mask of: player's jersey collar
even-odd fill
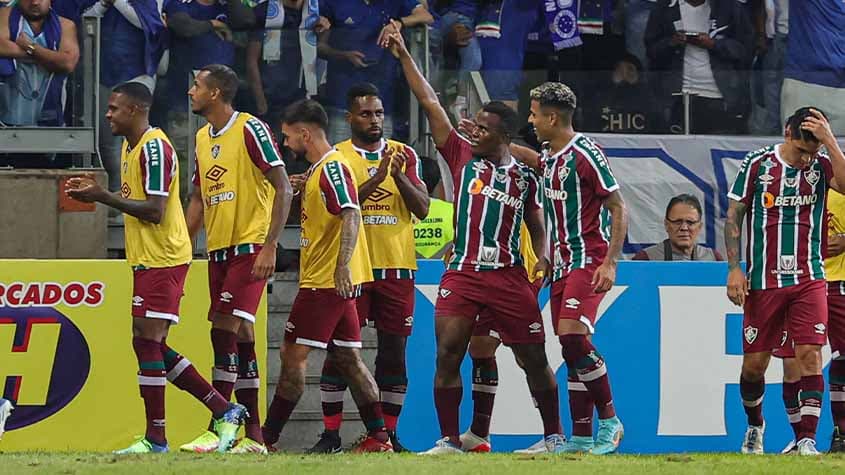
[[[240,113],[236,110],[232,115],[227,123],[220,131],[216,132],[213,130],[213,126],[209,123],[209,134],[211,138],[216,138],[221,136],[227,132],[234,124],[238,118]]]
[[[360,148],[356,146],[350,141],[355,152],[359,154],[361,157],[366,158],[368,154],[378,154],[379,158],[380,158],[387,145],[387,141],[381,137],[379,147],[377,150],[371,152],[367,150]]]
[[[559,157],[572,147],[576,141],[582,137],[582,133],[576,133],[570,141],[560,150],[556,152],[548,157],[550,159],[556,159]]]

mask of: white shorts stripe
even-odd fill
[[[587,328],[590,334],[594,334],[595,333],[595,329],[590,320],[590,319],[585,316],[582,315],[579,319],[580,322],[584,324]]]
[[[335,346],[347,348],[362,348],[362,343],[359,341],[346,341],[334,339],[333,338],[332,342]]]
[[[603,365],[588,373],[583,374],[579,374],[579,379],[583,382],[588,382],[596,380],[607,374],[607,369],[606,365]]]
[[[344,401],[344,396],[346,391],[325,391],[321,390],[320,392],[321,398],[321,402],[326,403],[338,403]]]
[[[297,337],[295,341],[296,344],[313,347],[321,349],[326,349],[329,344],[313,340],[302,338]]]
[[[191,362],[186,358],[182,358],[167,374],[167,380],[172,381],[178,378],[185,369],[191,365]]]
[[[478,384],[473,384],[472,387],[472,391],[482,392],[485,393],[492,394],[496,394],[497,390],[497,386],[486,385]]]
[[[237,309],[233,309],[232,314],[233,316],[246,320],[250,322],[255,323],[256,319],[254,315],[244,311]]]
[[[845,360],[845,355],[844,355],[839,351],[834,351],[831,355],[831,359],[834,360]]]
[[[588,391],[588,390],[585,384],[581,382],[577,382],[569,381],[568,384],[568,390],[571,391],[585,392]]]
[[[237,381],[237,373],[228,372],[218,368],[213,368],[212,375],[212,381],[220,381],[234,383]]]
[[[172,321],[175,324],[179,322],[179,316],[174,314],[159,312],[152,311],[148,309],[145,313],[145,317],[150,318],[168,320]]]
[[[260,389],[260,382],[259,378],[252,378],[244,379],[238,378],[234,386],[234,390],[245,389]]]
[[[152,377],[148,376],[138,375],[138,381],[139,385],[144,386],[166,386],[167,381],[167,377]]]
[[[405,393],[387,392],[380,392],[380,400],[381,402],[400,406],[404,404],[404,402],[406,395]]]

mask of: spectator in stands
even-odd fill
[[[433,23],[433,18],[427,9],[417,0],[320,0],[320,15],[328,19],[332,28],[319,35],[318,54],[328,62],[325,101],[330,121],[329,139],[333,144],[347,139],[351,133],[346,118],[346,91],[354,84],[368,82],[375,84],[381,92],[385,110],[384,137],[392,137],[393,123],[394,85],[398,78],[397,62],[390,53],[381,48],[378,43],[382,32],[392,19],[398,19],[403,28]]]
[[[659,0],[650,16],[645,37],[648,55],[664,100],[670,108],[672,125],[678,133],[683,130],[684,113],[683,100],[678,96],[674,101],[670,94],[683,92],[690,95],[690,129],[693,134],[735,134],[744,132],[748,106],[749,88],[747,80],[753,45],[753,30],[747,6],[736,0]]]
[[[600,92],[591,103],[584,108],[584,129],[589,131],[613,133],[630,133],[634,134],[653,133],[658,129],[659,117],[655,111],[654,102],[650,90],[643,80],[643,68],[638,58],[632,54],[628,53],[618,60],[605,79],[597,81],[596,90]]]
[[[788,21],[789,0],[753,0],[755,32],[755,62],[752,79],[752,111],[749,126],[751,135],[782,135],[782,126],[780,110],[781,92],[784,76],[784,59],[789,28]]]
[[[476,33],[482,53],[482,76],[491,100],[504,102],[517,111],[520,88],[523,77],[522,69],[526,50],[528,34],[535,26],[538,13],[540,0],[494,0],[483,5],[476,28]]]
[[[648,69],[648,58],[645,45],[645,34],[649,17],[658,0],[624,0],[625,41],[626,49],[632,54],[638,58],[643,65]]]
[[[437,78],[441,72],[445,73],[441,79],[447,80],[446,89],[450,86],[449,82],[458,81],[457,95],[450,109],[456,118],[466,117],[468,102],[465,90],[469,82],[469,72],[480,70],[482,61],[481,51],[474,31],[480,3],[484,0],[434,0],[434,12],[437,18],[434,29],[429,37],[432,65],[430,77]],[[461,71],[457,78],[448,71]]]
[[[113,136],[109,131],[110,127],[105,118],[108,100],[103,99],[109,97],[112,87],[125,82],[140,82],[153,91],[155,87],[155,78],[165,47],[165,26],[162,20],[160,6],[156,0],[100,0],[85,11],[84,16],[101,16],[100,69],[100,107],[99,116],[100,122],[99,147],[100,158],[109,177],[109,189],[114,192],[120,188],[120,149],[122,138]]]
[[[668,238],[662,242],[642,250],[634,256],[632,260],[671,261],[724,261],[723,257],[717,250],[698,244],[697,239],[702,227],[702,213],[700,201],[695,196],[688,194],[681,194],[671,199],[666,210],[664,224]]]
[[[72,21],[61,17],[52,9],[50,0],[19,0],[16,5],[0,9],[0,122],[5,125],[18,126],[60,126],[64,124],[64,89],[67,76],[75,69],[79,58],[79,50],[76,27]]]
[[[789,3],[789,25],[782,91],[781,116],[785,118],[798,108],[810,105],[823,105],[834,135],[845,135],[845,46],[845,2],[838,0],[797,0]]]

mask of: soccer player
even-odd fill
[[[305,375],[308,354],[315,348],[327,350],[327,357],[349,386],[367,430],[367,437],[353,450],[357,452],[391,452],[392,447],[385,425],[376,382],[360,357],[361,337],[355,298],[360,295],[361,284],[372,281],[372,269],[368,255],[366,234],[358,232],[363,224],[359,207],[357,182],[344,155],[331,147],[326,138],[328,118],[324,109],[314,100],[301,100],[288,107],[282,121],[282,129],[288,147],[296,153],[303,154],[311,164],[302,187],[300,286],[285,327],[285,340],[281,352],[282,366],[278,384],[264,426],[265,440],[274,445],[304,391]]]
[[[589,452],[600,455],[615,452],[623,436],[623,427],[615,412],[607,368],[604,360],[589,338],[593,334],[599,304],[615,280],[617,262],[627,231],[627,218],[624,202],[606,156],[594,141],[572,129],[572,119],[576,106],[576,95],[563,83],[547,82],[531,91],[530,120],[539,139],[548,143],[536,166],[542,170],[546,227],[549,237],[552,262],[546,256],[540,257],[540,265],[546,267],[552,282],[551,306],[554,325],[569,372],[570,392],[570,405],[577,404],[572,410],[575,418],[582,414],[590,421],[589,428],[576,422],[573,436],[564,448],[564,452]],[[592,439],[591,404],[595,404],[599,419],[596,440]],[[610,212],[610,237],[607,236],[604,212]]]
[[[830,403],[834,426],[830,449],[830,453],[845,453],[845,196],[831,189],[828,194],[829,231],[827,253],[825,260],[825,271],[828,282],[827,289],[829,340],[832,352],[832,360],[829,368],[828,381],[830,392]]]
[[[412,330],[414,307],[414,273],[417,268],[412,215],[424,220],[428,213],[429,200],[426,188],[420,177],[420,163],[413,149],[401,143],[383,138],[384,109],[377,89],[373,84],[365,83],[351,87],[347,94],[347,118],[352,134],[352,138],[336,145],[359,184],[358,194],[374,280],[362,285],[362,294],[357,300],[357,311],[362,326],[374,321],[377,332],[378,346],[375,364],[375,380],[378,385],[386,426],[395,452],[404,451],[395,433],[408,382],[406,371],[406,341]],[[347,385],[330,357],[324,361],[321,379],[321,396],[325,430],[316,444],[308,453],[336,453],[341,447],[339,431],[342,420],[343,398]]]
[[[535,295],[522,264],[519,231],[524,219],[532,239],[535,254],[544,255],[545,242],[537,176],[527,167],[515,161],[509,150],[510,138],[516,133],[518,118],[512,109],[500,102],[486,103],[476,117],[476,126],[469,141],[460,137],[451,124],[434,91],[416,67],[399,33],[393,32],[387,36],[387,45],[399,59],[410,87],[428,116],[434,140],[454,176],[456,201],[454,252],[441,282],[435,307],[435,330],[437,341],[437,366],[434,384],[434,398],[440,424],[442,437],[427,454],[463,453],[459,427],[459,408],[462,396],[460,366],[472,336],[477,316],[485,310],[492,314],[503,343],[509,345],[525,370],[531,392],[538,404],[544,427],[544,435],[550,452],[559,452],[565,442],[560,433],[558,390],[556,380],[546,358],[542,320]]]
[[[165,385],[168,380],[206,405],[212,413],[215,430],[220,435],[221,447],[229,447],[233,442],[246,414],[244,406],[230,403],[203,378],[188,360],[167,345],[166,338],[171,324],[178,323],[180,301],[192,251],[179,196],[178,160],[170,141],[160,129],[150,127],[148,117],[153,96],[143,84],[131,82],[117,86],[109,96],[106,116],[114,136],[124,136],[121,160],[121,192],[109,193],[89,177],[70,178],[67,192],[72,198],[85,202],[99,202],[125,213],[126,258],[133,270],[133,347],[139,363],[138,382],[145,407],[147,423],[146,435],[128,448],[115,452],[121,454],[168,452],[168,446],[165,434]]]
[[[762,453],[764,428],[762,405],[765,386],[764,376],[773,349],[780,346],[785,329],[794,342],[796,358],[800,368],[800,403],[801,425],[797,444],[800,455],[817,455],[815,438],[824,387],[820,349],[827,339],[828,312],[822,246],[826,236],[825,210],[828,187],[841,192],[845,189],[836,177],[845,177],[845,159],[825,117],[820,111],[806,107],[797,110],[787,121],[783,142],[748,154],[728,195],[730,202],[725,225],[725,239],[729,265],[726,294],[732,302],[744,308],[743,335],[744,356],[740,380],[740,391],[749,424],[741,449],[743,453]],[[747,276],[740,267],[740,245],[743,219],[747,220]],[[819,152],[824,145],[830,156]]]
[[[209,274],[211,337],[214,354],[213,384],[227,400],[234,390],[237,400],[247,407],[249,414],[245,426],[245,436],[232,453],[266,453],[259,420],[258,394],[260,382],[255,350],[254,326],[256,313],[268,279],[274,272],[278,237],[289,213],[292,191],[278,148],[267,125],[249,114],[235,111],[232,105],[239,83],[237,75],[226,65],[209,65],[199,71],[189,92],[193,112],[206,118],[209,123],[196,133],[196,165],[193,180],[194,185],[186,215],[189,235],[193,241],[204,224],[209,256]],[[210,429],[194,441],[181,447],[184,451],[205,452],[214,450],[218,445],[217,435]]]

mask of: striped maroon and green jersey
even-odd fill
[[[473,156],[470,143],[453,130],[444,146],[439,149],[450,168],[453,177],[455,201],[454,214],[454,251],[448,265],[448,270],[469,271],[481,271],[523,265],[520,250],[520,230],[525,212],[541,208],[538,177],[530,168],[518,162],[512,157],[506,165],[498,165],[488,160]]]
[[[609,216],[603,205],[604,199],[619,188],[608,161],[602,150],[588,137],[578,133],[565,148],[552,155],[545,152],[541,158],[543,173],[543,206],[545,211],[547,239],[551,253],[553,269],[552,280],[559,280],[574,270],[601,263],[607,254],[609,239]]]
[[[747,272],[752,290],[781,288],[825,278],[822,249],[827,235],[825,214],[827,189],[833,176],[830,158],[823,154],[819,153],[805,170],[791,167],[779,156],[779,145],[764,148],[746,155],[728,197],[746,205],[747,244],[746,248]]]

